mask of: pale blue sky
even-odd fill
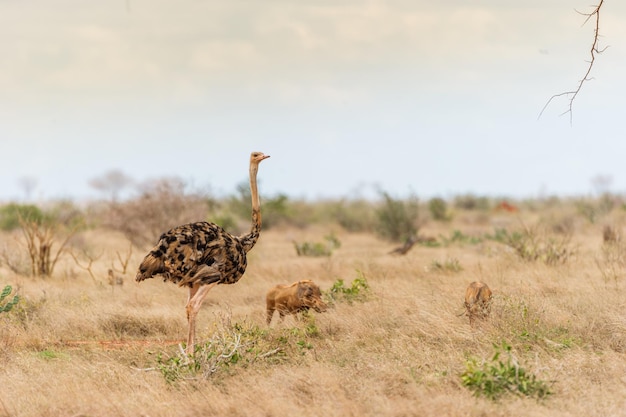
[[[246,180],[248,155],[255,149],[271,155],[259,172],[262,196],[283,193],[295,198],[372,196],[376,186],[397,196],[444,197],[468,193],[497,196],[532,197],[546,194],[581,195],[593,191],[591,179],[599,175],[612,178],[610,191],[626,193],[626,76],[626,3],[608,0],[602,10],[601,45],[611,46],[597,59],[592,81],[586,84],[574,105],[573,123],[559,114],[567,109],[567,100],[556,100],[538,121],[537,116],[550,95],[573,89],[585,71],[593,29],[575,10],[590,11],[588,0],[476,1],[296,1],[138,0],[98,1],[60,0],[0,0],[0,201],[25,198],[19,179],[27,176],[37,180],[36,199],[100,196],[87,182],[115,168],[139,181],[174,175],[219,194],[234,192],[236,184]]]

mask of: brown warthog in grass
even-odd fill
[[[268,291],[266,296],[267,316],[267,323],[270,324],[274,311],[277,310],[282,321],[285,314],[297,314],[298,312],[305,311],[311,308],[318,312],[323,312],[327,310],[327,304],[322,301],[320,288],[313,282],[309,280],[302,280],[288,285],[278,285]]]
[[[489,315],[491,306],[492,291],[490,289],[485,283],[476,281],[469,284],[466,290],[464,303],[466,310],[466,314],[469,318],[470,325],[473,326],[476,319],[484,319]]]

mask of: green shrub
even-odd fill
[[[309,242],[298,243],[294,241],[293,243],[296,250],[298,256],[308,256],[312,257],[329,256],[331,255],[333,251],[341,246],[341,243],[337,237],[332,233],[324,237],[325,241],[324,243],[317,242],[313,243]]]
[[[407,201],[397,200],[393,198],[387,193],[381,192],[383,200],[381,207],[376,212],[378,220],[377,233],[382,237],[395,242],[404,242],[409,236],[418,236],[418,220],[419,208],[417,199],[412,199]]]
[[[450,221],[452,217],[448,209],[447,202],[443,199],[439,197],[431,199],[428,204],[429,210],[431,215],[434,220],[441,221]]]
[[[282,194],[272,197],[262,197],[262,210],[263,228],[267,230],[281,223],[290,223],[293,217],[291,205],[287,196]],[[242,182],[236,186],[236,195],[230,197],[227,202],[226,207],[228,211],[234,214],[239,218],[248,221],[251,215],[251,193],[248,182]]]
[[[327,301],[331,304],[337,301],[345,301],[349,303],[356,301],[364,301],[368,299],[370,295],[370,287],[362,271],[357,270],[357,277],[352,282],[350,287],[346,287],[343,279],[338,279],[325,294]]]
[[[332,210],[332,217],[341,227],[350,232],[372,232],[376,227],[376,214],[372,203],[365,200],[361,200],[347,201],[343,200],[333,205]]]
[[[497,400],[506,394],[541,398],[545,398],[552,393],[548,383],[539,379],[519,365],[518,361],[511,352],[511,346],[503,342],[501,347],[495,346],[495,352],[490,361],[479,361],[475,358],[471,358],[465,363],[466,371],[460,375],[463,385],[473,391],[475,396],[483,396],[493,400]],[[501,356],[505,356],[504,360]]]
[[[488,197],[479,197],[469,194],[455,197],[454,202],[454,206],[459,209],[470,210],[477,210],[486,211],[490,209],[490,203]]]
[[[284,223],[290,224],[292,222],[293,214],[289,200],[287,196],[283,194],[278,195],[270,198],[266,198],[263,203],[263,226],[268,229],[277,225],[277,224]]]
[[[236,229],[236,222],[232,215],[226,214],[222,214],[220,215],[216,215],[211,217],[211,221],[218,225],[227,231]]]
[[[41,224],[48,219],[44,214],[37,206],[28,204],[26,205],[12,203],[0,208],[0,229],[7,231],[14,230],[20,227],[20,219],[38,224]]]
[[[496,228],[493,234],[486,233],[485,236],[484,234],[485,239],[491,240],[504,244],[509,240],[509,233],[507,229],[505,228]],[[513,234],[519,234],[519,232],[513,232]]]

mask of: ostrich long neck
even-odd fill
[[[252,224],[250,233],[245,235],[241,236],[244,249],[248,252],[256,243],[260,234],[261,226],[262,222],[260,208],[260,201],[258,193],[257,182],[258,163],[251,162],[249,171],[250,179],[250,186],[252,206]]]

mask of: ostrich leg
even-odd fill
[[[195,336],[195,323],[198,312],[206,296],[213,287],[218,284],[217,282],[205,285],[194,284],[189,290],[189,296],[186,308],[189,329],[186,353],[189,354],[194,354]]]

